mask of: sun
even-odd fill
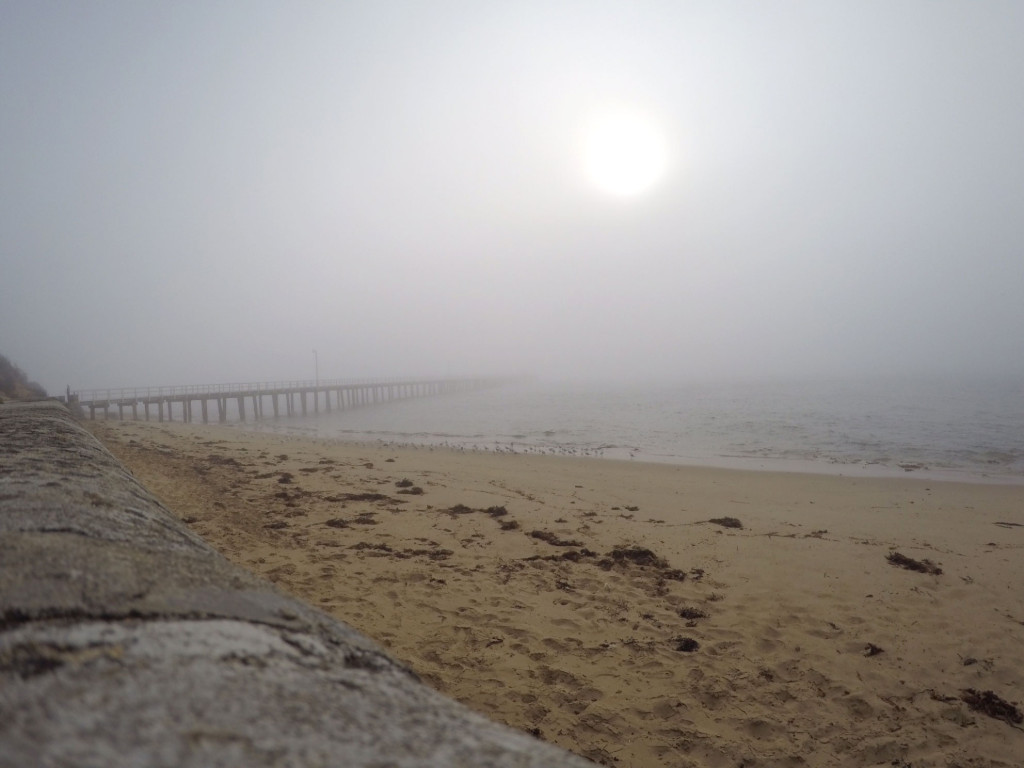
[[[663,131],[655,121],[639,111],[627,108],[618,107],[597,113],[586,123],[583,136],[583,163],[587,178],[599,189],[614,196],[632,197],[646,192],[662,179],[668,169],[669,157],[667,142]]]

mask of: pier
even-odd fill
[[[349,409],[408,399],[471,391],[497,386],[509,380],[496,377],[468,377],[464,378],[298,381],[286,382],[240,383],[139,388],[68,391],[69,404],[95,420],[99,411],[105,419],[111,418],[111,409],[117,409],[117,419],[173,421],[210,423],[211,417],[222,423],[231,420],[245,421],[250,417],[254,420]]]

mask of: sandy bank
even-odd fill
[[[1017,765],[1024,750],[1024,729],[969,707],[963,691],[992,692],[1005,702],[1024,702],[1024,486],[958,484],[916,479],[878,479],[748,472],[609,461],[322,443],[216,427],[102,421],[91,425],[120,459],[197,532],[231,558],[382,642],[436,688],[500,720],[607,764],[624,766]],[[942,574],[914,572],[889,563],[892,552],[940,567]],[[738,519],[741,529],[709,521]]]

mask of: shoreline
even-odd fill
[[[971,710],[959,697],[966,689],[991,690],[1009,702],[1024,700],[1024,598],[1015,587],[1024,581],[1024,487],[1015,484],[971,483],[907,476],[876,478],[679,466],[670,464],[364,444],[218,426],[96,421],[94,431],[167,506],[226,556],[383,643],[429,684],[490,716],[605,764],[626,766],[835,764],[865,766],[900,760],[922,766],[946,766],[953,755],[974,765],[1010,765],[1024,746],[1024,731]],[[941,567],[943,574],[913,573],[886,560],[894,552]],[[739,529],[712,521],[739,520]]]
[[[448,443],[413,442],[380,438],[352,438],[307,434],[287,428],[254,428],[246,424],[224,424],[217,427],[254,435],[262,435],[284,439],[293,438],[332,445],[369,446],[405,450],[448,451],[458,455],[477,453],[485,455],[510,455],[558,458],[573,458],[634,464],[664,465],[687,468],[722,469],[745,472],[821,475],[873,479],[916,479],[967,484],[1024,486],[1024,475],[1015,473],[984,472],[964,467],[948,467],[938,468],[914,463],[888,464],[880,462],[852,461],[846,462],[830,459],[767,457],[756,457],[737,455],[689,456],[668,456],[644,452],[638,449],[631,456],[630,449],[617,448],[618,452],[612,455],[585,449],[560,451],[552,450],[517,450],[513,441],[499,448],[461,446]]]
[[[783,386],[776,382],[735,382],[714,388],[687,385],[639,386],[566,385],[551,382],[525,387],[509,387],[452,399],[398,401],[379,411],[376,406],[241,424],[245,430],[294,433],[362,442],[379,440],[398,446],[424,443],[457,448],[545,455],[570,455],[688,465],[869,476],[918,476],[941,479],[1024,484],[1024,444],[1014,426],[1021,418],[1012,387],[992,383],[958,386],[953,393],[936,382],[916,388],[893,387],[872,379],[863,381],[807,382]]]

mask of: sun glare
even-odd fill
[[[668,146],[663,132],[654,121],[642,114],[625,109],[617,109],[604,112],[592,118],[585,128],[583,143],[583,162],[588,179],[599,189],[614,196],[628,197],[638,195],[652,188],[664,175],[668,166]]]

